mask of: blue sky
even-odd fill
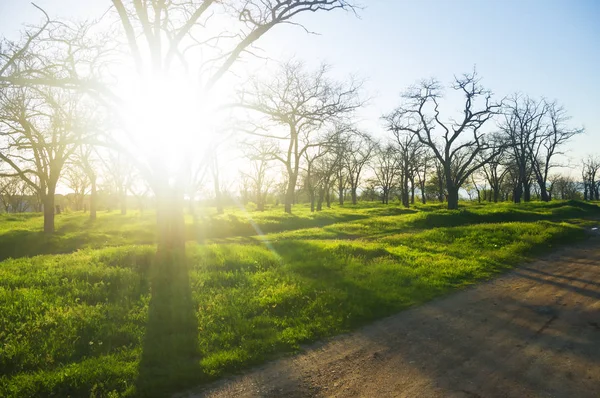
[[[600,140],[600,19],[600,1],[595,0],[496,0],[459,0],[455,1],[433,0],[416,1],[400,0],[359,0],[366,6],[358,18],[344,12],[305,15],[300,20],[309,30],[316,31],[321,35],[308,35],[300,28],[291,26],[279,27],[259,44],[272,58],[280,59],[294,56],[312,62],[325,61],[332,64],[339,76],[355,73],[368,79],[367,89],[374,99],[361,115],[364,125],[381,137],[384,133],[378,119],[381,113],[389,111],[398,104],[399,94],[405,87],[422,78],[437,77],[446,83],[456,74],[467,71],[476,65],[484,83],[500,97],[519,91],[530,95],[556,99],[566,107],[574,125],[585,125],[587,134],[578,138],[570,145],[569,155],[578,163],[578,158],[598,151]],[[27,0],[8,1],[4,0],[0,2],[0,34],[14,36],[21,23],[38,21],[39,16]],[[39,0],[38,4],[54,15],[77,18],[95,15],[109,5],[109,1]]]

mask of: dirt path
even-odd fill
[[[600,397],[600,237],[594,237],[581,245],[564,249],[534,263],[528,264],[492,281],[401,313],[325,343],[311,346],[302,354],[269,363],[244,375],[221,381],[202,390],[180,395],[186,397],[488,397]]]

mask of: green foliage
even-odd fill
[[[473,205],[457,211],[440,210],[437,203],[408,210],[391,206],[367,205],[334,209],[315,214],[302,207],[292,217],[275,210],[248,213],[234,209],[223,215],[202,214],[196,224],[188,219],[187,259],[180,261],[185,267],[159,272],[153,246],[154,216],[104,214],[92,225],[80,214],[57,216],[58,236],[40,240],[41,218],[37,215],[1,216],[0,222],[0,351],[0,397],[77,396],[102,397],[164,395],[300,348],[301,344],[348,331],[360,325],[490,277],[555,246],[584,238],[587,219],[599,216],[598,206],[577,202],[525,203],[521,205]],[[171,325],[186,325],[173,331]]]

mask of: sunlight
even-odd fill
[[[170,171],[176,171],[184,161],[188,161],[195,156],[202,156],[206,151],[217,123],[214,108],[215,101],[208,101],[205,95],[199,92],[197,85],[187,76],[183,74],[176,76],[138,78],[129,93],[127,103],[123,110],[123,115],[127,123],[130,137],[130,150],[145,156],[147,161],[158,167],[166,167]]]
[[[597,301],[600,291],[600,159],[597,151],[600,98],[581,88],[600,87],[597,70],[600,33],[594,1],[567,2],[539,8],[541,1],[516,2],[315,0],[42,0],[34,2],[0,0],[0,398],[59,396],[120,398],[212,395],[355,396],[505,396],[546,395],[600,398],[600,330]],[[585,153],[572,143],[585,136]]]

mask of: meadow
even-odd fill
[[[439,203],[406,209],[395,205],[364,204],[332,208],[315,214],[299,205],[290,216],[281,207],[258,213],[228,208],[223,216],[207,212],[187,217],[187,253],[185,274],[166,278],[161,291],[154,284],[155,222],[153,212],[125,214],[101,212],[92,224],[83,213],[57,215],[57,233],[53,236],[43,235],[41,214],[0,214],[0,397],[72,396],[101,397],[162,396],[236,372],[275,357],[296,352],[305,344],[352,330],[361,325],[487,279],[560,246],[586,239],[586,230],[600,215],[600,208],[593,203],[555,201],[550,203],[498,204],[464,204],[460,210],[447,211]]]

